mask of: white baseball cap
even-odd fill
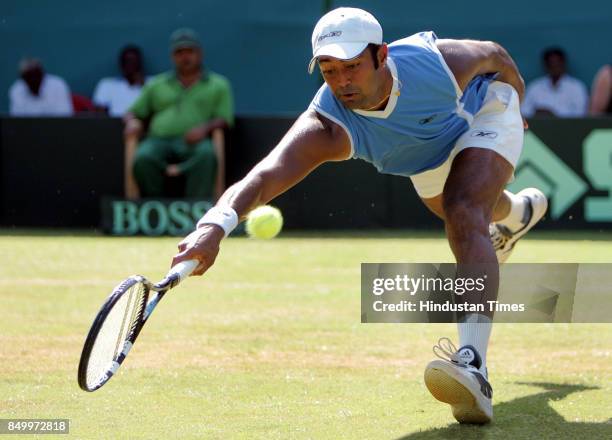
[[[333,10],[324,15],[315,26],[312,36],[312,45],[313,55],[308,67],[309,74],[313,72],[318,57],[325,55],[344,60],[355,58],[371,43],[382,45],[383,39],[382,27],[373,15],[366,11],[358,8],[341,7]]]

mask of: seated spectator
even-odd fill
[[[612,65],[606,65],[601,68],[596,75],[595,79],[594,79],[591,91],[591,98],[589,112],[592,115],[612,114]]]
[[[523,116],[528,117],[536,115],[545,115],[561,117],[581,117],[586,114],[588,97],[587,90],[584,84],[579,80],[570,76],[566,72],[566,54],[561,48],[550,48],[544,51],[542,59],[547,75],[532,81],[526,88],[525,99],[522,105]]]
[[[121,77],[114,77],[104,78],[99,81],[94,91],[93,100],[94,104],[100,107],[105,108],[110,116],[122,117],[138,96],[145,82],[145,77],[143,67],[142,53],[139,47],[132,45],[128,45],[121,50],[119,56],[119,65],[122,75]]]
[[[233,123],[233,101],[229,82],[222,76],[204,69],[202,48],[197,34],[192,29],[179,29],[171,35],[170,44],[175,70],[161,74],[151,79],[143,88],[141,94],[125,116],[126,172],[126,197],[133,198],[138,197],[138,188],[142,197],[155,197],[164,196],[164,185],[166,176],[184,175],[186,183],[185,196],[197,198],[217,198],[224,192],[225,168],[225,146],[224,129]],[[147,136],[138,144],[138,140],[143,131],[143,121],[149,121]]]
[[[73,112],[69,87],[63,79],[57,76],[45,73],[42,63],[38,59],[30,58],[24,58],[20,63],[19,68],[20,78],[13,83],[9,90],[9,112],[11,116],[71,116]]]

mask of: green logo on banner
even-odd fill
[[[588,190],[588,185],[570,168],[560,159],[532,132],[526,132],[523,151],[516,168],[515,179],[508,189],[513,192],[517,192],[526,187],[537,187],[549,198],[550,206],[549,212],[552,219],[557,219],[579,199]]]
[[[212,205],[210,201],[198,201],[194,202],[181,200],[147,200],[135,201],[125,200],[115,200],[111,202],[112,220],[112,235],[135,235],[141,233],[145,235],[156,236],[165,234],[176,235],[184,235],[194,230],[195,224]]]
[[[585,219],[588,221],[612,221],[612,129],[598,129],[591,132],[585,139],[583,153],[583,162],[586,175],[595,189],[608,192],[608,197],[590,197],[585,200]]]

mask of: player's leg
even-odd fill
[[[504,225],[512,231],[516,231],[523,227],[527,224],[530,217],[530,205],[528,200],[523,194],[524,190],[516,195],[505,189],[500,196],[494,209],[492,215],[492,222]],[[439,217],[444,220],[444,212],[442,203],[442,192],[437,195],[432,197],[426,197],[421,199],[428,209]]]
[[[500,196],[492,214],[492,222],[498,222],[509,217],[510,215],[512,201],[510,197],[516,197],[508,191],[504,191]],[[426,198],[421,198],[422,201],[430,211],[443,220],[445,219],[443,203],[442,191],[439,194],[433,197]],[[440,191],[444,188],[441,186]],[[523,202],[521,198],[521,203]]]
[[[460,138],[447,161],[437,168],[411,177],[418,194],[429,209],[444,220],[444,212],[442,204],[442,190],[455,155],[465,147],[477,147],[496,151],[514,166],[518,163],[523,141],[523,127],[517,93],[507,84],[494,82],[489,87],[483,107],[474,118],[472,128]],[[499,262],[505,262],[510,255],[517,241],[529,231],[545,214],[547,207],[547,200],[542,192],[534,188],[527,188],[514,195],[506,190],[501,194],[493,211],[489,232]]]
[[[442,193],[442,206],[447,234],[451,248],[459,264],[497,263],[494,251],[488,236],[488,226],[493,217],[493,213],[505,186],[513,174],[513,166],[495,151],[479,148],[467,148],[460,152],[454,160]]]
[[[503,194],[503,189],[511,177],[522,147],[523,131],[517,94],[511,87],[498,83],[490,86],[482,109],[474,118],[471,129],[458,140],[447,162],[436,169],[412,177],[415,188],[428,207],[444,219],[450,245],[457,259],[459,276],[476,277],[487,275],[486,289],[479,298],[471,295],[462,297],[478,303],[497,298],[499,269],[496,255],[489,236],[489,223],[493,220],[503,220],[516,215],[511,194]],[[448,344],[439,344],[436,353],[443,352],[447,361],[433,361],[426,367],[425,380],[429,389],[436,398],[451,405],[454,416],[461,422],[485,423],[492,419],[492,389],[487,379],[486,362],[486,353],[492,325],[490,311],[486,306],[483,313],[463,315],[458,324],[460,344],[459,350]]]
[[[485,290],[480,294],[473,292],[460,297],[465,303],[485,305],[484,311],[477,313],[467,313],[459,317],[459,350],[450,344],[451,349],[446,350],[446,360],[435,360],[428,365],[425,374],[425,381],[428,388],[437,399],[450,404],[455,417],[459,422],[488,423],[492,417],[492,389],[487,379],[486,356],[492,325],[492,314],[487,303],[496,299],[499,282],[499,269],[496,255],[489,237],[488,227],[505,185],[512,175],[513,166],[495,151],[479,148],[465,148],[455,157],[445,184],[442,199],[442,208],[448,240],[457,261],[457,276],[462,278],[485,279]]]
[[[499,269],[496,255],[489,236],[489,228],[494,212],[507,181],[511,178],[513,171],[512,165],[495,151],[479,148],[467,148],[460,152],[454,160],[443,190],[443,209],[447,236],[458,265],[458,276],[477,278],[486,277],[486,288],[481,295],[463,295],[462,299],[466,302],[481,304],[496,300],[499,282]],[[486,355],[493,314],[487,309],[484,313],[473,316],[467,315],[462,317],[458,327],[459,331],[460,346],[470,345],[476,348],[481,358],[480,370],[486,374]],[[484,323],[481,325],[466,325],[472,322]]]
[[[503,199],[502,189],[512,172],[512,166],[493,151],[481,149],[468,148],[457,155],[454,151],[447,161],[437,168],[411,177],[417,192],[429,209],[451,225],[446,227],[453,240],[465,240],[485,248],[484,252],[478,252],[476,269],[488,266],[482,262],[489,262],[488,269],[496,274],[488,288],[495,287],[494,292],[488,292],[488,299],[492,299],[496,290],[497,268],[495,264],[495,254],[488,236],[488,221],[495,216],[507,216],[510,209],[508,201]],[[491,330],[491,315],[471,314],[458,323],[460,346],[459,350],[446,338],[441,339],[434,351],[445,359],[430,362],[425,371],[425,382],[432,395],[439,400],[450,404],[455,418],[461,422],[485,423],[492,419],[492,389],[487,379],[486,364],[486,350]],[[496,182],[492,185],[480,171],[480,167],[495,170]],[[473,167],[462,167],[462,162],[471,159],[472,155],[476,157]],[[464,261],[465,249],[454,249],[460,262]],[[460,169],[455,168],[453,180],[449,182],[450,172],[456,161]],[[469,232],[471,237],[466,238],[461,236]],[[461,182],[466,179],[471,181],[465,185]],[[454,218],[467,220],[452,222]],[[478,302],[484,301],[485,297],[479,297]],[[473,273],[468,276],[479,276]]]
[[[139,145],[134,155],[133,168],[133,172],[143,197],[159,197],[164,195],[164,188],[165,170],[167,163],[166,158],[168,154],[168,145],[164,140],[150,137],[146,137]]]
[[[443,195],[444,185],[450,172],[452,164],[456,155],[456,151],[453,151],[447,160],[437,168],[420,173],[411,177],[413,184],[418,195],[429,210],[443,220],[445,219],[445,215],[443,205]],[[499,221],[506,218],[511,217],[512,202],[510,196],[513,196],[508,191],[504,191],[498,199],[493,210],[492,217],[492,221]]]
[[[494,218],[492,223],[489,228],[490,236],[500,263],[504,263],[510,256],[517,241],[523,236],[543,217],[547,210],[548,204],[546,197],[541,191],[535,188],[526,188],[515,194],[511,193],[506,190],[500,199],[507,200],[508,207],[507,216],[500,218]]]
[[[505,262],[509,257],[517,241],[529,231],[545,214],[547,207],[547,200],[543,193],[535,188],[527,188],[516,194],[506,190],[502,193],[493,211],[492,222],[489,226],[489,234],[500,263]],[[423,202],[431,212],[444,220],[444,213],[442,205],[442,193],[435,196],[422,198]]]

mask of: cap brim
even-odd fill
[[[320,47],[309,62],[308,69],[310,75],[314,70],[318,57],[323,56],[328,56],[342,60],[348,60],[356,57],[368,46],[367,42],[345,42],[341,43],[333,43]]]

